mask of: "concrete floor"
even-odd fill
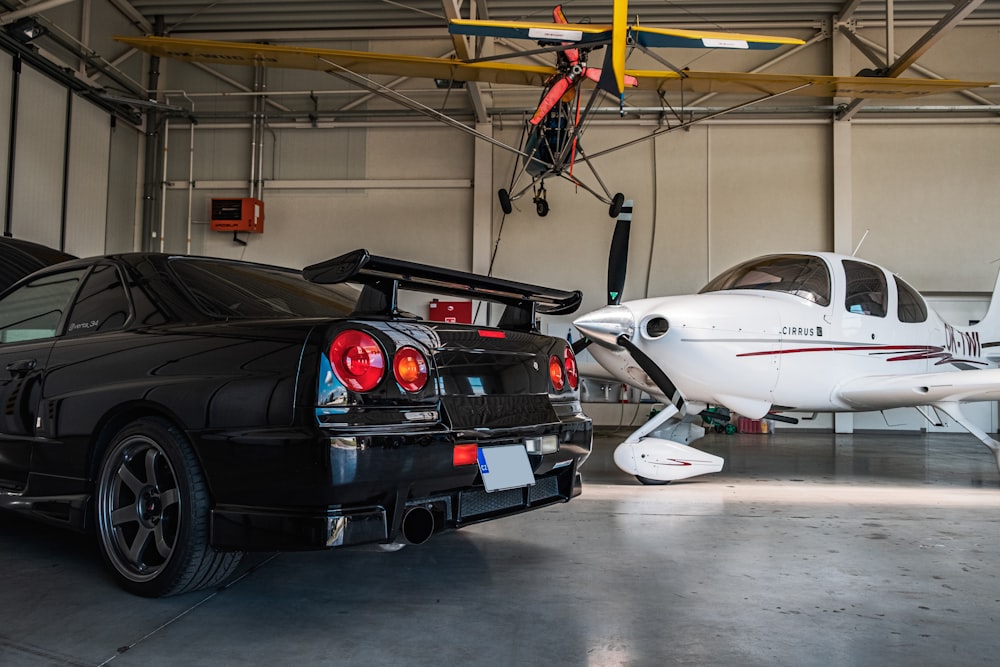
[[[585,494],[570,503],[452,533],[395,553],[365,550],[264,555],[246,559],[242,576],[224,589],[159,600],[140,599],[120,591],[104,572],[94,540],[0,514],[0,666],[62,665],[532,665],[995,665],[1000,641],[1000,476],[988,451],[968,435],[836,435],[781,431],[772,435],[709,435],[699,446],[728,458],[723,473],[660,487],[643,487],[614,467],[610,452],[623,435],[602,434],[585,469]]]

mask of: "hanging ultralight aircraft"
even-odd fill
[[[824,97],[908,97],[988,86],[989,82],[861,76],[852,77],[693,71],[676,67],[650,51],[654,48],[768,49],[804,43],[794,38],[650,27],[629,23],[627,0],[612,0],[612,24],[568,23],[560,7],[553,11],[554,23],[452,19],[448,30],[454,35],[534,40],[541,48],[530,53],[552,53],[557,61],[553,67],[500,61],[525,55],[520,53],[482,58],[456,59],[303,47],[159,37],[117,37],[119,41],[157,56],[200,63],[306,69],[326,72],[521,156],[522,169],[513,176],[510,186],[497,193],[504,213],[512,212],[512,202],[532,190],[537,214],[548,214],[544,183],[546,177],[564,178],[608,204],[611,218],[619,214],[625,196],[609,192],[580,146],[580,139],[598,95],[611,93],[623,107],[625,87],[661,92],[734,93],[756,96],[753,100],[707,116],[681,121],[650,134],[645,140],[784,94]],[[527,123],[523,143],[514,147],[425,105],[370,78],[380,74],[428,78],[448,82],[474,82],[536,86],[544,89],[538,107]],[[627,70],[625,65],[627,52],[634,49],[651,55],[666,68],[659,70]],[[599,185],[590,186],[572,172],[578,159],[587,165]],[[604,47],[605,51],[602,67],[591,67],[589,60],[592,51]],[[531,175],[531,183],[518,191],[514,186],[523,172]],[[582,104],[583,86],[594,86],[586,104]]]
[[[1000,470],[1000,444],[967,418],[960,407],[964,402],[1000,400],[1000,283],[999,276],[987,314],[974,326],[955,326],[944,321],[914,288],[886,269],[855,257],[827,252],[781,253],[749,260],[720,274],[697,294],[621,301],[628,241],[628,220],[618,219],[609,262],[609,305],[575,319],[574,326],[586,337],[573,346],[576,352],[588,345],[593,358],[615,379],[663,400],[665,408],[621,443],[613,455],[618,467],[650,485],[722,470],[723,459],[688,446],[704,434],[703,415],[713,419],[730,411],[754,419],[798,421],[785,413],[877,411],[916,406],[931,420],[946,414],[992,450]]]
[[[602,91],[615,95],[624,109],[624,86],[637,87],[640,79],[624,70],[625,44],[630,42],[641,47],[711,48],[769,50],[783,45],[804,44],[800,39],[769,36],[714,32],[657,29],[626,24],[627,2],[617,2],[612,25],[570,24],[560,4],[552,10],[554,24],[519,22],[452,20],[449,29],[452,34],[535,40],[542,49],[556,54],[556,70],[544,83],[538,106],[526,123],[526,131],[521,150],[525,155],[521,168],[514,173],[509,187],[498,190],[499,203],[505,214],[513,212],[512,203],[531,190],[537,214],[544,217],[549,211],[544,181],[548,177],[564,178],[608,204],[611,218],[619,215],[625,198],[621,192],[611,195],[582,148],[580,137],[595,103]],[[575,175],[573,169],[578,156],[589,167],[603,194],[597,191]],[[603,67],[590,66],[589,60],[592,52],[607,46]],[[583,85],[586,81],[595,84],[585,105]],[[524,174],[530,175],[530,183],[516,191],[516,184]]]

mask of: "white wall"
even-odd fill
[[[17,132],[14,147],[14,170],[11,218],[11,229],[13,236],[61,249],[64,168],[68,93],[64,88],[28,66],[24,64],[20,77],[17,117]]]
[[[109,205],[111,131],[112,119],[108,112],[75,95],[27,64],[22,64],[20,76],[15,80],[11,70],[13,58],[0,53],[0,90],[8,103],[0,106],[0,224],[7,220],[7,172],[13,144],[13,184],[10,193],[10,231],[14,237],[49,245],[77,255],[104,254]],[[134,184],[136,146],[133,142],[125,159]],[[12,115],[16,117],[16,135],[10,135]],[[135,218],[130,210],[127,224],[132,228]],[[16,108],[13,92],[17,85]]]
[[[88,256],[104,254],[106,245],[106,228],[108,205],[108,187],[100,187],[108,182],[111,126],[109,115],[106,111],[79,99],[74,99],[71,112],[70,124],[71,132],[68,153],[68,175],[66,187],[65,215],[66,219],[64,251],[79,256]]]

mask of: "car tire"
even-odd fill
[[[104,454],[99,470],[95,503],[96,524],[100,549],[105,562],[120,585],[132,593],[147,597],[159,597],[189,592],[219,584],[232,574],[240,562],[243,552],[219,552],[209,546],[209,495],[205,480],[190,445],[179,430],[163,419],[148,417],[135,421],[118,432]]]

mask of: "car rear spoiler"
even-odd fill
[[[570,314],[577,310],[582,300],[581,291],[564,291],[477,274],[373,255],[363,248],[332,259],[305,267],[301,273],[308,281],[320,284],[351,282],[363,284],[364,288],[354,314],[393,317],[401,315],[397,305],[397,294],[399,289],[434,293],[502,303],[507,306],[498,326],[512,329],[535,330],[535,313],[554,315]]]

